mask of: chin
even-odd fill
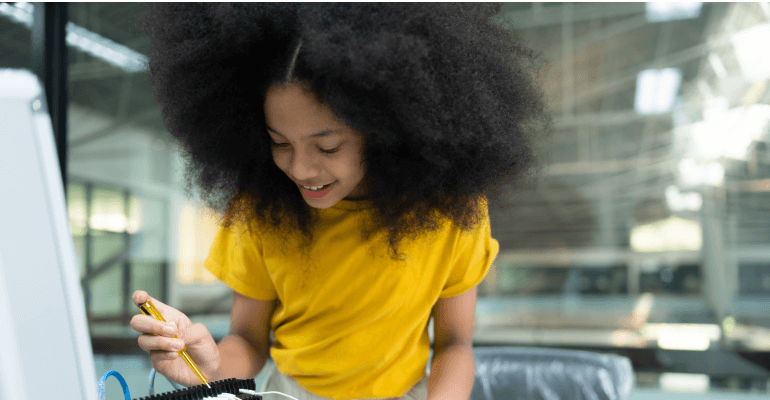
[[[324,198],[316,200],[309,199],[305,199],[305,201],[310,207],[318,209],[325,209],[330,208],[337,204],[341,199],[322,199]]]
[[[333,207],[337,202],[332,203],[328,204],[318,205],[320,204],[312,204],[308,202],[307,204],[311,207],[317,209],[327,209]]]

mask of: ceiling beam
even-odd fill
[[[637,121],[656,120],[670,120],[672,117],[670,112],[644,115],[638,113],[634,110],[624,110],[620,111],[607,111],[596,113],[582,113],[570,117],[558,116],[554,118],[554,127],[557,129],[565,129],[574,128],[580,126],[601,126],[622,125]]]
[[[117,120],[112,124],[106,127],[73,140],[68,143],[68,147],[73,150],[79,147],[95,141],[112,135],[118,133],[123,129],[143,123],[152,119],[161,117],[159,108],[154,106],[142,111],[128,117],[124,120]]]
[[[699,260],[702,256],[699,251],[687,251],[644,253],[639,253],[627,248],[571,248],[555,249],[550,248],[540,250],[536,249],[526,250],[506,250],[499,253],[495,261],[496,265],[514,264],[518,265],[525,264],[533,264],[547,268],[550,264],[554,266],[589,267],[629,262],[640,259],[659,259],[666,260],[670,263],[677,262],[693,262]]]
[[[573,17],[574,5],[571,3],[564,3],[562,7],[562,73],[562,86],[563,90],[562,97],[562,116],[567,117],[573,115],[573,111],[574,103],[572,99],[575,85],[574,78],[574,52],[573,48],[574,30],[573,32],[574,24],[572,18]]]
[[[673,67],[686,62],[707,56],[710,51],[730,44],[730,35],[724,35],[717,38],[665,56],[657,60],[638,64],[632,68],[627,69],[623,75],[617,78],[604,80],[589,88],[576,93],[574,100],[578,104],[582,102],[592,100],[597,97],[623,89],[628,87],[634,85],[638,74],[644,70],[665,67]]]
[[[492,19],[505,29],[520,30],[532,28],[559,25],[563,23],[563,6],[546,6],[538,9],[534,7],[530,8],[500,13]],[[572,12],[572,21],[576,22],[597,19],[621,17],[631,15],[642,14],[646,12],[645,3],[625,3],[580,3],[574,4]]]
[[[673,21],[666,21],[658,26],[658,40],[655,49],[653,62],[659,65],[659,60],[663,58],[668,51],[669,45],[673,31]],[[640,161],[642,160],[642,154],[650,154],[649,149],[655,145],[653,144],[656,134],[656,120],[652,119],[646,119],[643,126],[641,142],[639,147]],[[639,184],[648,181],[649,175],[648,170],[644,169],[637,169],[633,179],[635,183]]]
[[[587,35],[576,39],[573,44],[573,51],[578,52],[588,46],[605,42],[621,34],[633,31],[649,24],[645,15],[633,16],[603,28],[597,30]],[[561,46],[553,46],[544,52],[547,59],[554,59],[559,57],[562,52]]]
[[[111,65],[103,61],[90,61],[86,62],[78,62],[70,64],[69,69],[69,82],[77,82],[118,77],[124,76],[128,74],[142,73],[146,73],[146,71],[129,72],[116,66]]]
[[[770,192],[770,179],[758,179],[756,180],[749,180],[738,182],[729,183],[728,187],[731,191],[750,192],[758,193],[761,192]]]
[[[623,160],[612,160],[581,162],[567,162],[551,164],[546,170],[544,174],[547,176],[558,176],[575,175],[616,173],[628,171],[636,171],[640,169],[653,167],[658,168],[672,166],[676,160],[667,157],[665,158],[647,159],[641,160],[634,158]]]

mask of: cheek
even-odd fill
[[[361,159],[357,157],[352,157],[352,158],[339,167],[338,171],[345,176],[349,183],[354,185],[358,183],[363,177],[364,173],[364,169],[361,163]]]
[[[282,152],[273,150],[272,153],[273,158],[274,162],[278,168],[284,171],[286,171],[286,170],[288,159],[286,156],[285,152]]]

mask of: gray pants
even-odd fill
[[[301,400],[331,400],[331,399],[314,394],[301,387],[293,378],[283,375],[276,367],[274,363],[264,365],[267,368],[265,380],[259,392],[265,392],[274,391],[284,393]],[[426,375],[413,387],[403,396],[396,398],[389,398],[389,400],[427,400],[428,378]],[[273,398],[266,394],[263,398],[270,400]],[[286,399],[285,397],[277,395],[274,398],[280,397]]]

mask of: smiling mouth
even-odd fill
[[[320,186],[309,186],[299,185],[304,191],[313,192],[320,192],[325,190],[329,188],[333,183],[331,183],[326,185]]]

